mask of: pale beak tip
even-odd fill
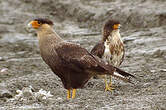
[[[120,29],[122,26],[123,25],[119,25],[118,29]]]
[[[30,23],[29,22],[27,26],[30,28],[32,27],[32,24]]]

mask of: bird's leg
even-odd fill
[[[105,91],[108,91],[113,92],[111,91],[115,89],[113,88],[112,87],[112,78],[110,76],[110,83],[108,85],[106,75],[104,80],[105,82]]]
[[[110,76],[110,81],[108,86],[113,90],[116,88],[113,88],[112,83],[112,76]]]
[[[106,75],[104,79],[105,83],[105,92],[109,90],[109,86],[108,85]]]
[[[76,89],[73,89],[72,92],[72,99],[74,99],[76,95]]]
[[[70,99],[71,97],[70,89],[68,89],[67,92],[67,99]]]

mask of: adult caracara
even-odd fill
[[[61,80],[63,84],[65,89],[67,89],[67,98],[73,98],[75,97],[77,87],[78,88],[82,88],[89,79],[96,74],[104,75],[105,74],[112,75],[114,76],[113,72],[116,71],[123,75],[129,75],[133,77],[135,77],[111,65],[107,65],[97,57],[92,55],[85,49],[76,44],[67,42],[62,39],[53,29],[52,26],[53,26],[53,22],[47,19],[38,18],[40,19],[35,19],[28,24],[37,31],[37,36],[39,41],[40,53],[42,57],[45,62],[51,69]],[[70,92],[72,89],[72,97],[71,97]],[[119,76],[114,75],[118,78]]]
[[[125,54],[123,42],[120,35],[119,30],[120,26],[120,22],[115,20],[108,20],[105,24],[103,28],[103,37],[101,41],[97,44],[94,47],[91,51],[92,54],[97,56],[103,59],[103,60],[109,64],[111,64],[115,66],[115,67],[119,67],[122,62],[124,58],[124,52]],[[112,85],[112,79],[110,75],[109,74],[110,80],[109,84],[107,84],[107,78],[105,74],[105,91],[110,90],[108,91],[112,91],[113,88],[111,87]],[[127,75],[126,77],[128,77]]]

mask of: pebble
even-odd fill
[[[4,58],[0,57],[0,61],[4,61]]]
[[[13,97],[11,92],[9,91],[5,88],[0,86],[1,90],[0,91],[0,98],[12,98]]]
[[[153,73],[157,70],[149,70]]]
[[[4,68],[0,70],[1,73],[6,72],[7,72],[8,69],[6,68]]]
[[[164,52],[165,51],[163,51],[159,49],[157,50],[153,53],[153,57],[155,58],[163,56]]]
[[[161,72],[166,72],[166,69],[160,69]]]

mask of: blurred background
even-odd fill
[[[20,107],[25,109],[30,108],[41,108],[45,109],[49,107],[54,109],[55,105],[59,109],[105,109],[132,110],[130,109],[140,110],[144,109],[149,110],[165,110],[166,106],[166,29],[166,0],[0,0],[0,109],[21,109]],[[67,102],[65,99],[65,91],[59,78],[53,74],[47,66],[42,60],[39,53],[38,42],[35,32],[32,30],[27,29],[27,23],[31,20],[38,17],[48,18],[54,22],[54,29],[62,38],[71,42],[77,43],[89,50],[102,38],[102,27],[105,21],[110,18],[119,20],[122,26],[121,33],[122,38],[125,44],[126,52],[124,61],[121,68],[141,78],[143,81],[135,86],[118,81],[113,83],[117,86],[113,94],[104,92],[104,83],[102,79],[92,79],[83,90],[80,90],[76,100]],[[52,100],[42,102],[25,100],[24,102],[17,101],[12,102],[8,100],[17,94],[16,90],[29,86],[30,84],[36,91],[42,88],[51,92],[54,96]]]

